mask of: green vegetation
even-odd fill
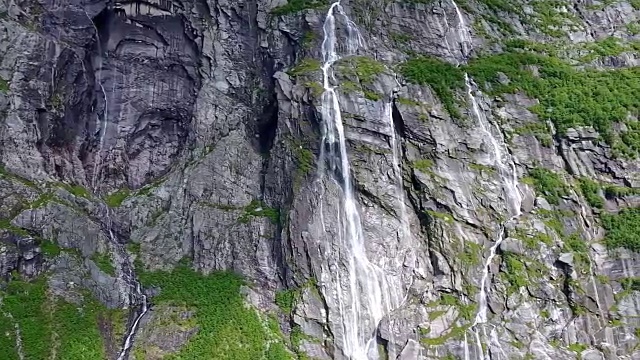
[[[479,84],[484,84],[488,91],[493,94],[510,93],[523,90],[527,95],[539,99],[540,104],[531,108],[544,121],[551,120],[560,134],[564,134],[568,128],[578,126],[593,126],[602,136],[605,141],[613,146],[617,154],[629,157],[637,157],[640,151],[640,123],[628,119],[629,112],[636,113],[640,108],[640,98],[636,96],[640,89],[640,68],[633,68],[604,71],[593,69],[578,70],[556,58],[525,52],[516,51],[476,59],[469,64],[468,71]],[[613,130],[613,124],[623,121],[629,130],[617,135]],[[499,81],[499,72],[508,76],[511,82],[505,83]]]
[[[581,60],[585,61],[590,61],[598,57],[615,56],[620,54],[628,49],[625,45],[622,44],[618,38],[611,36],[604,39],[598,40],[594,42],[586,44],[586,48],[590,53]]]
[[[318,60],[310,58],[305,58],[300,61],[296,66],[288,71],[288,74],[291,76],[296,77],[310,74],[321,70],[321,64]]]
[[[426,210],[425,213],[435,220],[435,219],[439,219],[445,222],[445,223],[452,224],[454,221],[453,217],[449,214],[430,210]]]
[[[286,4],[272,9],[271,14],[278,16],[291,14],[299,12],[303,10],[312,9],[316,9],[324,7],[328,3],[318,0],[288,0]]]
[[[279,344],[279,337],[271,333],[273,327],[259,317],[256,311],[246,306],[240,292],[243,281],[236,275],[224,272],[216,272],[206,276],[199,274],[185,266],[181,266],[170,272],[141,273],[141,280],[145,286],[158,286],[162,292],[153,300],[159,304],[166,303],[186,306],[195,310],[194,320],[199,330],[180,351],[165,358],[167,360],[176,359],[188,359],[249,360],[260,359],[266,355],[271,360],[292,360],[292,356]]]
[[[109,255],[109,254],[96,253],[91,256],[91,260],[104,272],[109,275],[114,276],[116,273],[115,268]]]
[[[246,208],[245,206],[244,212],[238,220],[241,223],[248,223],[252,217],[266,217],[270,219],[273,224],[278,224],[280,219],[280,211],[277,209],[270,208],[260,201],[254,199]]]
[[[525,264],[518,259],[517,255],[510,253],[503,253],[503,260],[505,267],[506,271],[503,273],[506,280],[509,284],[510,292],[517,292],[522,287],[526,286],[528,282],[527,274]]]
[[[604,200],[600,195],[600,187],[598,183],[594,181],[587,178],[580,178],[579,183],[580,189],[588,204],[592,207],[598,208],[602,208],[604,204]]]
[[[481,264],[482,254],[482,246],[475,243],[466,240],[463,244],[463,252],[458,253],[458,257],[463,265],[471,266],[475,266]],[[447,217],[448,218],[450,223],[452,221],[451,217]]]
[[[544,196],[551,204],[558,205],[559,203],[560,197],[569,195],[569,188],[559,176],[559,175],[545,168],[534,168],[529,173],[530,177],[523,180],[533,185],[536,191]]]
[[[287,289],[286,290],[278,291],[275,296],[275,303],[281,308],[284,313],[290,314],[295,306],[295,303],[300,295],[300,289]]]
[[[586,350],[588,346],[584,344],[576,343],[572,343],[574,344],[570,344],[568,347],[569,350],[579,354],[585,350]]]
[[[453,91],[464,86],[464,76],[462,71],[453,65],[430,57],[425,57],[421,57],[413,58],[401,65],[400,70],[402,74],[409,82],[420,85],[429,85],[433,90],[442,102],[445,108],[451,116],[458,117],[460,116],[458,109],[456,108],[454,95]]]
[[[90,199],[90,195],[89,191],[85,188],[79,185],[71,185],[63,183],[59,183],[60,187],[61,186],[70,193],[77,197],[82,197],[88,199]]]
[[[8,81],[3,79],[4,78],[0,78],[0,92],[6,93],[9,89],[9,83]]]
[[[130,190],[127,188],[123,188],[109,195],[104,199],[106,204],[110,207],[113,208],[119,207],[123,202],[130,194]]]
[[[434,167],[434,162],[430,159],[420,159],[413,162],[413,167],[417,170],[421,171],[422,172],[427,172]]]
[[[459,313],[459,317],[465,320],[470,320],[474,317],[476,310],[476,304],[464,304],[456,297],[450,294],[442,294],[440,300],[440,305],[456,307]]]
[[[356,75],[361,83],[365,84],[369,84],[373,82],[377,76],[383,73],[386,69],[384,65],[369,57],[361,56],[357,56],[346,59],[353,66]]]
[[[513,236],[521,240],[525,246],[529,249],[535,250],[540,248],[540,244],[544,244],[548,246],[553,246],[553,239],[547,233],[539,232],[535,232],[533,229],[534,233],[532,235],[528,232],[518,228]]]
[[[44,277],[32,282],[17,280],[10,281],[5,289],[0,292],[2,299],[2,310],[12,316],[13,320],[0,314],[0,334],[9,336],[0,336],[0,349],[2,349],[3,359],[12,360],[20,359],[15,349],[14,322],[20,327],[23,351],[26,359],[48,359],[55,352],[56,358],[65,360],[100,359],[105,357],[103,340],[99,331],[99,321],[103,326],[113,327],[117,323],[122,323],[126,315],[122,310],[109,310],[105,308],[87,294],[83,294],[84,299],[81,305],[71,304],[61,299],[47,296],[47,284]]]
[[[364,90],[363,92],[366,99],[374,101],[378,101],[382,99],[382,96],[379,94],[375,92],[367,90]]]
[[[62,249],[55,243],[51,241],[41,241],[39,245],[43,254],[49,257],[54,257],[59,255],[62,251]]]
[[[546,123],[529,123],[522,126],[515,128],[514,132],[519,135],[532,135],[539,141],[542,146],[547,147],[553,147],[553,139],[549,128]]]
[[[621,197],[636,195],[640,195],[640,188],[632,188],[614,185],[610,185],[605,187],[604,194],[605,192],[605,197],[610,199],[614,198]]]
[[[617,214],[602,214],[601,217],[603,227],[606,231],[605,238],[605,245],[610,248],[625,248],[635,252],[640,252],[640,208],[629,208],[621,211]]]

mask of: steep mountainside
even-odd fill
[[[636,0],[343,0],[338,3],[316,0],[0,0],[0,352],[2,359],[232,359],[236,360],[335,359],[640,359],[640,247],[640,2]]]

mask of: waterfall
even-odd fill
[[[384,110],[384,118],[387,122],[392,151],[392,166],[394,171],[396,183],[395,189],[396,191],[396,200],[399,206],[401,225],[399,237],[402,239],[412,238],[405,202],[405,196],[403,186],[403,182],[402,171],[400,165],[400,156],[398,151],[399,143],[398,145],[393,118],[393,110],[392,103],[388,103],[385,103]]]
[[[111,228],[112,225],[109,207],[106,207],[106,213],[107,227],[111,244],[113,248],[111,253],[114,257],[115,263],[119,266],[116,266],[117,276],[117,282],[120,288],[121,295],[125,298],[128,298],[128,303],[124,305],[126,309],[130,304],[135,304],[137,299],[141,299],[140,311],[136,316],[131,326],[126,335],[122,349],[117,359],[122,360],[127,359],[128,352],[133,343],[133,339],[135,335],[140,322],[142,318],[149,310],[148,306],[147,297],[142,291],[140,283],[136,278],[132,265],[123,245],[118,242]]]
[[[464,78],[468,98],[471,102],[473,114],[477,120],[479,128],[485,136],[484,139],[489,140],[491,161],[496,169],[501,181],[502,189],[505,196],[507,209],[510,217],[505,223],[501,224],[495,238],[495,242],[490,248],[489,255],[484,263],[480,286],[479,301],[479,308],[471,328],[475,337],[479,358],[485,360],[485,355],[482,345],[482,340],[477,328],[482,327],[484,338],[497,345],[502,353],[503,352],[497,339],[497,334],[492,332],[491,339],[487,339],[486,329],[481,325],[487,323],[488,299],[487,289],[489,274],[489,266],[497,254],[497,250],[504,239],[505,225],[519,218],[521,214],[522,197],[518,189],[518,179],[515,164],[507,148],[499,127],[492,132],[492,125],[481,110],[473,93],[473,86],[470,78],[466,72]],[[456,12],[458,20],[457,31],[461,46],[461,52],[464,58],[467,58],[472,48],[472,40],[469,28],[455,0],[451,0]],[[465,360],[469,353],[465,352]]]
[[[371,360],[380,358],[376,340],[376,330],[380,321],[392,308],[391,290],[382,270],[370,262],[367,256],[359,212],[351,179],[351,172],[340,106],[337,94],[331,80],[335,81],[332,72],[332,66],[340,58],[337,51],[336,24],[336,15],[340,15],[346,26],[347,36],[346,47],[349,54],[353,54],[363,43],[357,27],[346,15],[339,0],[330,6],[323,27],[324,38],[322,44],[323,65],[322,70],[324,91],[321,98],[322,106],[322,137],[321,166],[325,166],[325,156],[329,166],[329,172],[342,189],[338,219],[342,228],[339,238],[339,258],[326,259],[331,262],[330,270],[322,276],[330,278],[330,291],[336,298],[341,323],[333,325],[342,329],[341,343],[344,355],[350,360]],[[318,173],[325,178],[329,174],[323,169]],[[345,266],[347,271],[345,282],[341,271]]]
[[[107,95],[102,83],[102,50],[99,32],[93,20],[83,8],[84,13],[93,26],[96,37],[96,43],[99,55],[99,62],[98,66],[94,66],[94,70],[97,75],[97,83],[101,90],[103,96],[104,104],[103,119],[96,115],[96,128],[100,129],[99,147],[95,158],[94,159],[94,167],[92,175],[91,187],[95,192],[96,186],[97,178],[101,161],[101,154],[103,147],[106,130],[108,115],[108,104]]]
[[[117,359],[120,360],[124,360],[126,357],[128,351],[133,344],[133,339],[136,333],[139,323],[144,315],[147,313],[148,309],[147,297],[141,290],[140,282],[136,281],[135,280],[136,288],[135,292],[142,297],[142,301],[140,313],[136,317],[131,327],[128,332],[122,349]]]

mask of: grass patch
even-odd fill
[[[278,291],[275,296],[275,302],[280,308],[283,312],[289,314],[291,313],[300,294],[300,289],[285,289],[287,290]]]
[[[590,179],[586,178],[582,178],[578,180],[580,189],[588,204],[592,207],[598,208],[602,208],[604,204],[604,200],[600,195],[600,185],[596,182]]]
[[[31,282],[12,280],[0,293],[3,299],[2,309],[11,314],[20,328],[24,354],[26,359],[49,359],[52,354],[52,337],[55,333],[58,345],[55,351],[58,359],[73,360],[96,359],[106,358],[103,341],[99,331],[98,322],[99,318],[105,319],[109,322],[117,320],[122,322],[126,315],[120,310],[109,310],[86,294],[81,305],[71,304],[61,299],[48,297],[46,281],[43,277]],[[3,359],[11,360],[18,359],[15,349],[15,339],[0,336],[0,345],[3,350]],[[0,323],[0,334],[13,333],[13,324],[11,320],[4,317]]]
[[[464,73],[458,68],[453,65],[434,58],[424,56],[411,59],[401,65],[400,70],[402,74],[409,82],[420,85],[429,85],[433,90],[442,102],[445,108],[451,116],[459,117],[459,112],[455,104],[454,90],[464,87]]]
[[[88,199],[90,199],[90,192],[85,188],[79,185],[71,185],[63,183],[60,183],[61,186],[70,193],[77,197],[82,197]]]
[[[291,76],[296,77],[310,74],[321,70],[321,63],[317,59],[306,58],[301,60],[298,64],[287,72]]]
[[[516,51],[475,59],[467,67],[468,72],[491,94],[511,93],[523,90],[528,96],[539,99],[540,104],[530,108],[544,121],[551,119],[560,135],[564,135],[568,128],[580,126],[593,126],[601,135],[604,141],[613,146],[616,154],[628,157],[637,157],[640,151],[640,123],[628,119],[629,113],[637,114],[640,108],[640,99],[637,95],[640,91],[640,68],[633,68],[604,71],[593,69],[578,70],[556,58],[528,52]],[[625,133],[618,134],[613,131],[614,123],[625,123],[628,129]],[[506,83],[499,81],[499,73],[506,74],[510,81]]]
[[[252,217],[266,217],[270,219],[273,224],[278,224],[280,219],[280,213],[279,209],[270,208],[260,201],[254,200],[243,210],[245,211],[238,220],[241,223],[248,223]]]
[[[104,200],[108,207],[114,208],[119,207],[130,194],[130,190],[127,188],[123,188],[107,196]]]
[[[606,231],[604,240],[607,247],[612,248],[625,248],[635,252],[640,252],[640,208],[629,208],[621,211],[617,214],[602,214],[601,217],[603,227]]]
[[[271,14],[278,16],[293,14],[304,10],[311,9],[316,9],[324,7],[327,3],[323,1],[317,0],[288,0],[287,4],[276,7],[271,10]]]
[[[91,260],[105,273],[112,276],[115,276],[116,272],[110,256],[108,254],[96,253],[91,256]]]
[[[383,73],[386,69],[384,65],[369,57],[361,56],[356,56],[348,59],[348,62],[351,63],[360,82],[364,84],[369,84],[373,82],[376,78],[378,76]]]
[[[620,197],[631,196],[636,195],[640,195],[640,188],[633,188],[621,186],[614,185],[610,185],[605,187],[604,192],[606,198],[610,199],[614,199]]]
[[[165,359],[187,359],[250,360],[263,358],[265,353],[271,354],[269,360],[292,360],[292,356],[281,347],[269,350],[274,346],[270,338],[270,328],[262,320],[254,310],[246,306],[240,292],[240,287],[245,283],[236,275],[225,272],[215,272],[207,276],[199,274],[185,266],[181,266],[170,272],[143,273],[140,277],[143,284],[160,288],[160,294],[153,299],[157,304],[164,303],[180,304],[196,309],[194,318],[199,330],[179,352],[165,357]]]
[[[524,181],[527,182],[534,186],[535,190],[546,198],[551,204],[558,205],[559,203],[560,197],[569,195],[569,188],[560,177],[559,175],[545,168],[534,168],[529,173],[529,178]]]
[[[422,172],[428,172],[434,166],[434,162],[432,160],[428,159],[420,159],[413,162],[413,168]]]

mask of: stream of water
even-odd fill
[[[514,161],[509,153],[500,129],[489,122],[484,112],[480,108],[476,96],[473,91],[474,87],[469,76],[465,72],[464,77],[468,100],[471,102],[473,114],[477,121],[479,130],[485,135],[484,139],[488,140],[490,160],[495,168],[500,179],[507,207],[510,217],[506,222],[500,225],[496,235],[494,244],[490,247],[489,254],[484,264],[478,300],[479,308],[471,328],[476,342],[478,359],[485,360],[485,354],[482,344],[482,338],[497,347],[503,353],[500,343],[494,330],[487,336],[485,324],[487,322],[488,300],[487,290],[489,277],[489,267],[496,255],[498,248],[504,239],[505,226],[518,218],[521,214],[522,197],[518,189],[518,181],[517,172]],[[451,0],[458,18],[457,31],[463,56],[467,59],[472,48],[472,40],[470,30],[455,0]],[[465,360],[469,360],[469,352],[465,345]]]
[[[393,297],[389,293],[389,287],[382,269],[370,262],[367,255],[361,222],[352,182],[343,122],[338,96],[332,83],[336,81],[333,75],[333,64],[340,59],[338,52],[338,40],[336,34],[336,21],[338,16],[341,20],[347,35],[345,40],[347,55],[354,54],[360,46],[364,45],[357,27],[346,15],[339,1],[332,3],[324,22],[323,29],[322,55],[323,59],[322,70],[324,91],[322,95],[322,116],[323,124],[321,161],[328,160],[330,173],[321,170],[320,175],[326,176],[332,174],[341,187],[342,195],[339,212],[339,218],[342,228],[340,239],[340,259],[333,260],[338,264],[336,274],[328,274],[332,278],[333,288],[339,307],[341,324],[333,324],[342,328],[342,338],[338,340],[344,354],[349,360],[372,360],[380,358],[376,338],[376,330],[380,321],[392,308]],[[347,269],[346,282],[341,273],[344,264]]]

